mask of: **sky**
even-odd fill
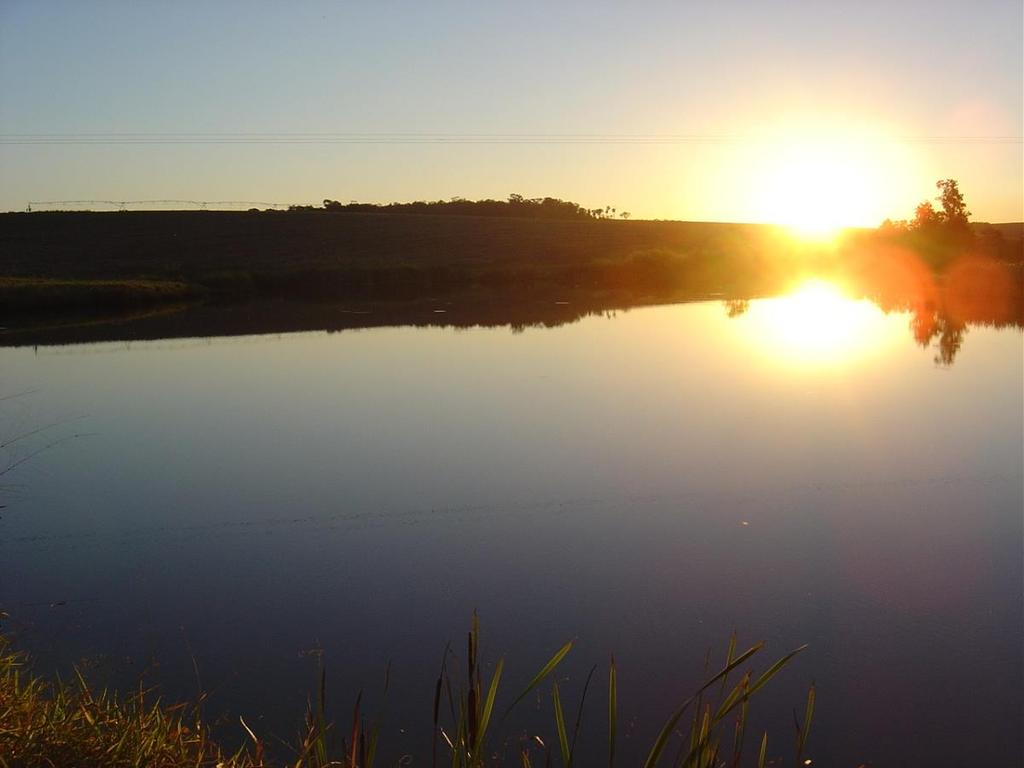
[[[23,210],[31,200],[177,200],[318,203],[325,198],[381,202],[459,197],[554,196],[593,207],[610,205],[637,218],[800,223],[801,218],[865,225],[911,216],[917,201],[935,196],[935,180],[957,178],[977,221],[1023,220],[1024,25],[1021,0],[978,2],[719,2],[715,3],[435,2],[61,2],[0,0],[0,210]]]

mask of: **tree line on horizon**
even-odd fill
[[[287,211],[320,211],[338,213],[396,213],[438,215],[464,215],[542,219],[581,220],[630,219],[630,213],[625,211],[620,212],[610,205],[603,208],[586,208],[574,202],[551,197],[529,198],[513,193],[505,200],[486,199],[473,201],[459,196],[446,200],[380,204],[355,202],[345,203],[330,199],[324,199],[322,206],[306,205],[290,205]]]

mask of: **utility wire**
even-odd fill
[[[1011,135],[911,135],[857,139],[834,139],[797,135],[771,137],[734,134],[646,134],[582,133],[442,133],[420,132],[303,132],[212,132],[208,133],[188,132],[177,133],[137,132],[84,132],[80,133],[0,133],[0,145],[93,145],[180,144],[281,144],[285,145],[376,144],[382,145],[403,144],[529,144],[548,145],[571,144],[670,145],[699,144],[772,144],[797,140],[829,143],[833,141],[866,144],[929,144],[1018,145],[1024,143],[1024,137]]]
[[[259,201],[206,201],[171,199],[164,199],[160,200],[125,200],[121,201],[109,200],[62,200],[40,201],[29,201],[30,205],[86,204],[126,205],[163,204],[182,204],[203,206],[216,205],[227,205],[277,207],[286,207],[289,203],[279,203]]]

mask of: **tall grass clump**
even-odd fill
[[[29,766],[124,767],[129,766],[219,768],[373,768],[379,762],[382,717],[368,718],[363,710],[361,693],[356,697],[350,722],[339,725],[327,717],[326,670],[321,666],[317,696],[310,699],[303,728],[293,746],[274,746],[287,757],[271,757],[266,743],[239,717],[247,743],[236,753],[226,753],[212,740],[201,716],[202,698],[193,705],[166,705],[152,691],[141,688],[124,697],[92,690],[77,669],[72,681],[47,682],[27,671],[25,655],[11,651],[8,642],[0,637],[0,768]],[[574,647],[574,640],[561,645],[515,696],[502,696],[503,657],[485,674],[481,659],[479,623],[475,614],[466,638],[465,657],[460,659],[450,646],[445,649],[433,695],[431,755],[415,756],[414,764],[459,768],[580,766],[593,764],[594,755],[605,751],[608,768],[627,765],[620,753],[617,667],[613,656],[607,668],[607,744],[588,743],[584,762],[580,743],[586,703],[599,669],[595,664],[587,675],[574,708],[569,703],[566,678],[558,679],[557,668]],[[747,735],[749,703],[803,648],[796,648],[756,674],[750,663],[764,643],[740,650],[733,634],[721,667],[709,669],[705,681],[682,700],[660,725],[653,740],[634,765],[644,768],[727,768],[803,765],[815,700],[814,686],[808,692],[802,721],[795,716],[795,740],[786,748],[787,760],[767,733]],[[512,731],[509,718],[528,695],[546,702],[550,690],[550,733]],[[407,765],[413,756],[406,756],[396,764]]]
[[[479,655],[479,624],[475,614],[466,644],[466,676],[459,684],[452,669],[450,647],[446,651],[436,683],[433,707],[433,767],[442,764],[457,768],[481,768],[509,763],[511,750],[517,763],[526,768],[536,765],[570,767],[580,765],[577,748],[584,717],[585,705],[597,667],[592,667],[585,680],[575,712],[565,710],[563,685],[553,673],[574,646],[573,640],[560,647],[503,710],[501,718],[494,719],[505,659],[497,660],[485,686]],[[802,646],[784,655],[758,674],[745,667],[765,646],[759,642],[738,653],[736,634],[731,637],[722,667],[681,702],[662,724],[641,765],[645,768],[737,768],[742,765],[781,766],[788,763],[781,757],[769,758],[768,733],[761,734],[758,756],[744,763],[750,701],[807,646]],[[553,738],[520,738],[513,748],[508,741],[493,743],[490,739],[519,703],[549,680]],[[624,764],[618,756],[618,671],[613,657],[609,663],[607,681],[607,760],[609,768]],[[793,765],[802,765],[815,701],[814,685],[808,691],[803,720],[796,720]],[[438,744],[445,746],[439,761]]]
[[[74,680],[49,683],[28,673],[24,655],[12,652],[6,640],[0,636],[0,766],[7,768],[39,766],[117,767],[124,766],[183,766],[248,765],[243,761],[226,758],[207,736],[207,729],[198,717],[198,709],[181,705],[168,707],[142,688],[125,697],[116,697],[106,692],[93,692],[77,670]]]

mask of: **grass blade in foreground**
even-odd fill
[[[563,709],[560,698],[559,689],[557,681],[554,681],[552,691],[552,696],[556,727],[562,759],[562,764],[565,768],[569,768],[571,760],[565,725]]]
[[[479,721],[479,728],[476,740],[473,746],[474,753],[478,753],[482,746],[484,737],[492,712],[497,691],[503,668],[503,659],[499,659],[494,672]]]
[[[805,716],[802,726],[798,726],[797,741],[796,762],[799,765],[803,759],[804,750],[811,725],[815,703],[816,692],[814,683],[809,687],[805,711]]]
[[[614,768],[616,747],[617,709],[617,691],[616,668],[614,656],[612,656],[609,669],[608,719],[609,723],[609,768]]]
[[[555,668],[573,647],[575,641],[569,641],[557,651],[545,665],[530,682],[520,695],[515,699],[502,716],[503,721],[516,705],[521,701],[545,679]]]

